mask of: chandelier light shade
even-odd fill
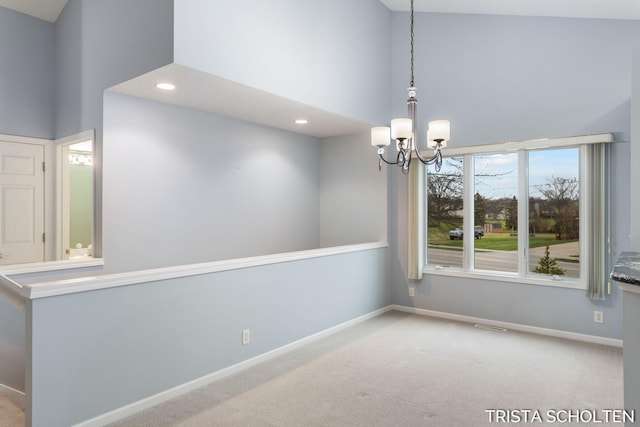
[[[395,140],[406,140],[412,138],[412,120],[407,118],[398,118],[391,120],[391,138]]]
[[[390,127],[373,127],[371,130],[371,142],[373,146],[382,147],[390,145]],[[381,148],[383,151],[384,153],[384,148]]]
[[[411,0],[410,26],[411,50],[411,80],[408,89],[409,97],[407,101],[408,111],[408,117],[392,119],[390,127],[372,127],[371,132],[371,144],[378,148],[379,162],[379,171],[383,163],[399,166],[404,174],[408,174],[410,165],[414,156],[422,163],[428,165],[435,165],[436,172],[440,170],[442,163],[441,149],[445,147],[450,138],[450,122],[446,120],[437,120],[429,122],[427,130],[427,146],[435,151],[431,158],[423,158],[416,144],[416,118],[417,102],[416,95],[417,89],[414,84],[414,0]],[[385,148],[390,145],[390,140],[396,141],[397,154],[395,161],[389,161],[384,158]]]
[[[450,124],[448,120],[437,120],[429,122],[427,130],[427,147],[435,149],[438,145],[438,141],[440,141],[440,147],[444,148],[450,138]]]

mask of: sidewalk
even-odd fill
[[[580,246],[579,241],[574,241],[576,242],[563,243],[551,245],[549,246],[550,256],[555,258],[578,259],[580,252]],[[544,254],[545,248],[543,245],[542,247],[532,248],[529,251],[530,256],[537,256],[542,257]]]

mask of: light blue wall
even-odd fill
[[[72,425],[204,376],[385,306],[389,303],[386,273],[387,248],[271,265],[126,287],[34,300],[29,310],[32,315],[33,364],[31,390],[33,394],[32,425],[51,427]],[[242,329],[251,329],[251,343],[241,346]]]
[[[113,93],[105,93],[105,102],[103,223],[105,232],[103,245],[106,272],[127,271],[319,248],[319,200],[320,140],[314,138],[188,109],[143,100]]]
[[[388,282],[387,248],[367,251],[92,292],[35,300],[30,304],[32,360],[27,387],[32,396],[29,412],[32,425],[63,426],[86,420],[195,379],[388,305],[390,301]],[[313,138],[187,109],[106,92],[104,110],[104,237],[105,267],[100,274],[319,247],[321,188],[320,170],[332,170],[323,164],[322,142]],[[355,143],[363,139],[343,137],[335,155],[362,151]],[[251,328],[251,346],[241,347],[239,331]],[[377,169],[375,157],[355,168]],[[367,231],[366,227],[351,232],[351,236]],[[71,409],[63,402],[76,402]]]
[[[102,135],[103,91],[107,88],[172,62],[173,54],[173,0],[119,0],[101,1],[69,0],[55,25],[56,61],[55,137],[59,138],[92,129],[96,130],[94,166],[96,171],[95,190],[95,220],[94,251],[99,257],[102,253]]]
[[[105,98],[103,225],[106,232],[103,243],[106,272],[135,270],[376,241],[386,241],[386,171],[379,173],[376,151],[370,147],[368,134],[337,137],[322,141],[315,138],[179,107],[171,106],[107,92]]]
[[[628,21],[450,14],[421,14],[416,15],[415,70],[420,103],[418,116],[421,124],[438,116],[450,118],[452,122],[452,144],[462,146],[614,131],[618,139],[629,141],[629,122],[632,49],[639,44],[640,24],[636,21]],[[406,90],[409,56],[408,14],[395,13],[393,17],[393,79],[393,106],[395,114],[405,111]]]
[[[418,89],[420,123],[437,118],[450,118],[452,127],[451,145],[461,146],[612,131],[617,139],[626,142],[613,145],[611,200],[613,204],[611,244],[613,256],[629,247],[629,158],[631,79],[631,62],[633,49],[640,41],[640,23],[636,21],[620,21],[433,14],[421,13],[416,16],[416,85]],[[393,173],[390,181],[393,258],[393,299],[395,303],[484,318],[614,338],[622,337],[622,297],[616,288],[604,303],[595,303],[586,298],[583,291],[480,280],[427,276],[416,285],[416,298],[408,298],[406,272],[406,178]],[[393,63],[408,65],[408,14],[393,14]],[[405,108],[407,76],[402,67],[395,67],[393,73],[394,114],[402,114]],[[593,309],[604,311],[605,324],[593,323]]]
[[[377,0],[272,0],[267,2],[259,0],[181,0],[175,3],[175,62],[234,81],[326,110],[366,122],[383,123],[389,119],[390,61],[389,10]]]
[[[200,220],[176,228],[174,224],[164,232],[158,230],[166,223],[167,200],[160,197],[126,207],[123,202],[134,189],[131,178],[138,178],[118,139],[103,150],[103,116],[105,88],[173,60],[174,13],[172,1],[152,2],[148,0],[97,2],[70,0],[55,26],[57,63],[55,132],[58,137],[90,128],[97,129],[96,166],[96,255],[106,257],[106,269],[34,274],[16,277],[24,283],[168,265],[315,247],[319,246],[319,171],[320,163],[328,163],[317,150],[312,154],[308,144],[294,144],[290,141],[307,140],[299,135],[279,133],[284,142],[275,151],[289,155],[291,176],[284,178],[285,169],[277,178],[286,185],[270,185],[271,174],[265,171],[258,193],[247,184],[256,181],[255,176],[243,182],[225,171],[222,178],[238,185],[227,189],[218,182],[208,184],[207,191],[218,199],[201,200],[197,190],[178,194],[183,205],[196,208],[218,204],[221,214],[205,220],[205,213],[193,210]],[[347,107],[361,112],[369,108],[388,110],[390,67],[378,67],[377,59],[388,65],[390,53],[390,12],[376,0],[365,0],[356,5],[365,25],[355,27],[340,18],[344,5],[337,2],[309,2],[306,9],[291,1],[273,4],[272,20],[256,15],[251,26],[244,14],[224,15],[238,7],[238,1],[216,1],[214,18],[225,17],[221,25],[289,38],[303,53],[310,50],[307,44],[298,45],[301,28],[284,28],[274,25],[282,12],[295,22],[306,22],[305,34],[311,34],[316,51],[311,56],[298,58],[295,52],[282,53],[311,71],[305,78],[309,83],[301,87],[289,74],[298,67],[282,66],[277,77],[266,73],[263,67],[254,67],[253,59],[266,53],[260,39],[248,49],[243,38],[233,36],[233,31],[223,37],[224,48],[243,53],[232,61],[224,51],[216,50],[221,41],[204,37],[196,43],[201,48],[207,45],[206,52],[198,51],[197,57],[223,66],[219,76],[228,73],[242,81],[254,80],[268,90],[270,82],[291,90],[301,88],[305,101],[323,108],[323,100],[333,100],[337,109]],[[216,145],[205,145],[213,152],[228,149],[235,155],[242,152],[231,148],[230,142],[247,149],[241,162],[254,161],[267,145],[263,142],[244,145],[228,126],[226,131],[215,124],[218,119],[202,114],[204,126],[194,125],[192,117],[174,124],[172,141],[181,140],[187,135],[193,136],[186,152],[178,152],[174,165],[193,160],[200,142],[216,134],[224,135]],[[385,236],[384,227],[372,220],[365,229],[352,230],[347,236],[340,231],[341,243],[361,242],[366,236]],[[175,27],[182,28],[181,13],[205,15],[212,3],[181,1],[176,7]],[[167,172],[155,169],[141,179],[150,188],[164,185],[169,181]],[[251,193],[272,202],[262,204],[266,214],[264,218],[254,214],[249,222],[246,208],[256,209],[249,199]],[[254,138],[273,138],[278,133],[246,124],[237,126]],[[362,97],[365,81],[376,85],[376,103]],[[182,187],[203,183],[198,175],[180,176]],[[183,247],[194,248],[190,252],[179,249],[171,239],[178,237],[188,239]],[[354,89],[352,77],[355,71],[367,76]],[[149,123],[146,143],[156,135],[155,123]],[[114,249],[103,250],[102,233],[109,234],[107,245]],[[260,235],[259,244],[246,244],[251,235]],[[102,195],[103,180],[109,181],[110,194]],[[203,235],[193,232],[206,226],[215,231]],[[144,215],[136,216],[130,208],[142,206]],[[102,225],[102,213],[112,216],[109,224]],[[351,199],[350,211],[359,210],[358,202]],[[231,203],[222,202],[226,194],[233,194]],[[156,155],[153,146],[144,155]],[[339,240],[332,238],[323,242],[328,245]],[[185,40],[176,29],[176,40]],[[139,113],[128,109],[129,118]],[[262,3],[256,2],[252,8],[262,8]],[[162,122],[169,128],[173,119]],[[272,51],[278,51],[282,46],[271,46]],[[212,239],[224,242],[212,246]],[[198,27],[196,17],[190,27]],[[362,151],[371,152],[367,143]],[[217,28],[209,23],[204,29]],[[295,206],[307,206],[303,211]],[[337,36],[339,45],[332,43]],[[148,222],[153,215],[156,222]],[[252,151],[258,145],[261,151]]]
[[[173,0],[118,0],[100,1],[70,0],[57,21],[55,34],[57,62],[56,99],[56,116],[55,137],[59,138],[94,128],[102,130],[102,92],[107,88],[173,62]]]
[[[0,134],[17,135],[49,139],[53,137],[53,110],[55,86],[55,63],[54,24],[0,7]],[[24,304],[20,297],[13,295],[4,289],[0,289],[0,384],[21,391],[25,391],[26,341],[26,319]]]
[[[323,140],[320,147],[320,246],[325,247],[379,241],[387,241],[387,169],[378,170],[378,159],[377,150],[370,145],[370,133],[335,137]]]
[[[53,115],[55,84],[55,63],[54,24],[0,7],[0,87],[0,133],[49,139],[53,137]]]

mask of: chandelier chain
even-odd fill
[[[442,155],[441,150],[445,147],[449,137],[449,120],[438,120],[430,122],[427,131],[427,146],[433,148],[435,152],[433,156],[429,158],[422,157],[416,143],[416,124],[417,116],[416,112],[418,100],[416,98],[416,89],[414,81],[414,53],[415,49],[414,42],[414,0],[410,0],[410,85],[407,89],[409,97],[407,101],[408,118],[393,119],[390,127],[372,127],[372,145],[377,147],[379,159],[378,166],[380,171],[383,162],[389,165],[396,165],[400,167],[403,174],[408,174],[412,159],[417,158],[423,165],[435,165],[435,171],[440,172],[442,165]],[[389,137],[396,142],[397,155],[394,161],[389,161],[384,157],[385,147],[390,146]]]
[[[411,53],[410,55],[411,59],[410,70],[411,74],[410,79],[410,87],[414,87],[414,30],[414,0],[411,0],[410,25],[410,47]]]

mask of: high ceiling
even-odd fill
[[[7,8],[51,22],[55,22],[68,0],[0,0],[0,6]]]
[[[415,11],[422,12],[465,13],[511,15],[568,17],[640,20],[640,1],[636,0],[474,0],[415,0]],[[56,21],[67,0],[0,0],[0,6],[8,8],[52,22]],[[393,11],[409,11],[409,0],[379,0]]]

